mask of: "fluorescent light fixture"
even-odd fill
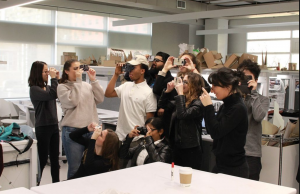
[[[3,2],[2,0],[1,4],[3,5],[0,5],[0,10],[2,9],[6,9],[14,7],[18,7],[26,5],[35,3],[40,2],[45,0],[37,0],[31,1],[33,0],[29,1],[31,0],[15,0],[13,1],[9,1]]]

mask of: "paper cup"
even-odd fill
[[[193,169],[188,167],[183,167],[179,169],[180,179],[180,185],[183,187],[190,187],[192,179],[192,175]]]

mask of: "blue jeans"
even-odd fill
[[[67,127],[69,126],[64,126],[62,129],[62,142],[66,156],[68,163],[68,175],[67,177],[68,179],[74,176],[77,171],[78,170],[81,163],[81,159],[84,151],[84,146],[82,145],[77,143],[70,139],[69,134],[72,132],[77,130],[79,128]]]

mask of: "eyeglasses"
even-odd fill
[[[163,62],[163,61],[156,58],[155,57],[153,61],[156,62]]]
[[[183,84],[189,85],[187,84],[189,84],[187,80],[186,82],[184,79]]]

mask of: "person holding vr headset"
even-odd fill
[[[191,72],[184,76],[183,81],[180,77],[168,83],[167,88],[163,92],[159,101],[158,108],[168,109],[172,110],[170,126],[169,130],[169,134],[170,144],[173,150],[173,161],[177,165],[189,167],[200,170],[201,169],[202,151],[202,139],[201,134],[202,130],[203,110],[204,107],[198,97],[202,94],[202,89],[204,85],[204,81],[200,75]],[[171,93],[176,89],[178,95],[173,98]],[[168,63],[172,64],[174,59],[173,57],[169,57],[167,64]]]
[[[131,167],[150,163],[155,162],[160,162],[171,163],[171,150],[166,139],[164,135],[163,122],[160,118],[151,118],[146,121],[145,126],[147,127],[140,127],[136,126],[126,137],[125,142],[124,140],[120,148],[119,155],[121,159],[131,159]],[[134,137],[139,136],[141,134],[145,135],[144,141],[138,145],[132,148],[129,147]]]
[[[101,130],[103,128],[96,123],[92,123],[84,128],[74,131],[69,135],[71,139],[79,144],[84,145],[85,149],[81,162],[81,164],[78,170],[73,177],[68,179],[73,179],[104,173],[109,171],[118,170],[118,162],[119,160],[118,155],[119,145],[119,141],[118,137],[115,132],[109,129],[105,130]],[[92,138],[87,138],[82,135],[87,134],[93,132]]]
[[[63,145],[66,155],[68,163],[68,179],[74,176],[80,166],[82,154],[84,151],[84,146],[77,143],[70,139],[69,134],[84,127],[93,122],[99,122],[97,110],[97,104],[104,102],[104,91],[96,78],[96,73],[94,69],[80,66],[80,62],[73,60],[68,60],[64,65],[63,73],[58,86],[57,93],[64,113],[64,117],[61,123],[62,129],[62,141]],[[82,81],[82,75],[85,69],[87,73],[91,82],[90,84],[86,82]]]
[[[127,63],[126,71],[129,72],[129,76],[132,82],[127,82],[115,88],[116,83],[120,75],[123,73],[122,68],[124,64],[117,64],[116,66],[115,73],[108,85],[105,94],[106,97],[110,98],[115,97],[119,97],[121,100],[119,112],[119,116],[117,124],[116,132],[120,140],[120,144],[125,139],[127,135],[136,125],[143,126],[146,120],[153,117],[157,109],[157,102],[156,98],[151,89],[147,84],[144,75],[148,73],[149,63],[146,57],[141,55],[137,55],[135,59]],[[142,140],[142,135],[134,138],[131,144],[131,147],[134,147],[139,144]],[[128,162],[127,160],[120,160],[120,168],[125,168]]]

